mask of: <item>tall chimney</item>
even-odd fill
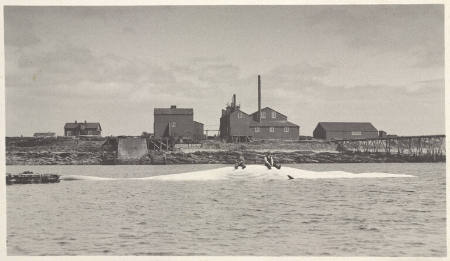
[[[233,108],[236,107],[236,94],[233,94],[232,101],[232,106]]]
[[[258,122],[261,122],[261,79],[259,74],[258,77]]]

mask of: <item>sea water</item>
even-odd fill
[[[61,174],[62,182],[54,184],[7,185],[7,255],[254,255],[277,256],[281,255],[348,256],[446,256],[445,163],[420,164],[300,164],[283,166],[281,170],[268,170],[263,166],[250,165],[244,170],[222,165],[116,166],[7,166],[7,171],[13,173],[28,170],[43,173]],[[294,178],[289,181],[287,174]]]

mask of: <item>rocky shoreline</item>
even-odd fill
[[[264,151],[271,150],[277,160],[282,164],[303,163],[374,163],[405,162],[445,162],[445,155],[432,155],[426,154],[418,155],[352,152],[337,148],[337,144],[321,141],[310,141],[283,143],[277,142],[256,142],[241,144],[222,143],[207,141],[196,147],[179,148],[174,151],[165,152],[150,150],[143,157],[126,160],[118,156],[117,137],[81,137],[77,138],[67,137],[45,138],[21,137],[6,137],[6,165],[110,165],[129,164],[150,165],[173,164],[234,164],[241,153],[248,164],[259,164],[263,162]]]
[[[78,152],[24,151],[6,152],[6,165],[108,165],[133,164],[140,165],[183,164],[234,164],[241,152],[246,160],[247,164],[262,164],[264,152],[250,151],[244,151],[240,152],[234,151],[201,151],[189,153],[175,152],[152,152],[138,160],[119,160],[111,155],[106,155],[101,152]],[[419,155],[421,156],[377,153],[329,152],[292,151],[290,152],[273,152],[273,156],[282,164],[304,163],[391,163],[414,162],[445,162],[445,156]]]

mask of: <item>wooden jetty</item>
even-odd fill
[[[24,172],[17,174],[13,174],[7,173],[6,178],[6,183],[7,185],[18,184],[33,184],[52,183],[56,183],[60,182],[60,176],[56,174],[42,174],[34,173],[30,171],[24,171]]]
[[[430,135],[428,136],[408,136],[386,137],[362,139],[339,140],[333,141],[338,144],[339,148],[344,151],[363,152],[394,154],[417,156],[427,156],[438,157],[446,155],[445,144],[445,135]]]

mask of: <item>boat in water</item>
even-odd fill
[[[7,173],[6,178],[6,184],[8,185],[19,184],[35,184],[52,183],[56,183],[60,182],[60,175],[54,174],[44,174],[34,173],[31,171],[24,171],[24,172],[17,174],[13,174]]]

